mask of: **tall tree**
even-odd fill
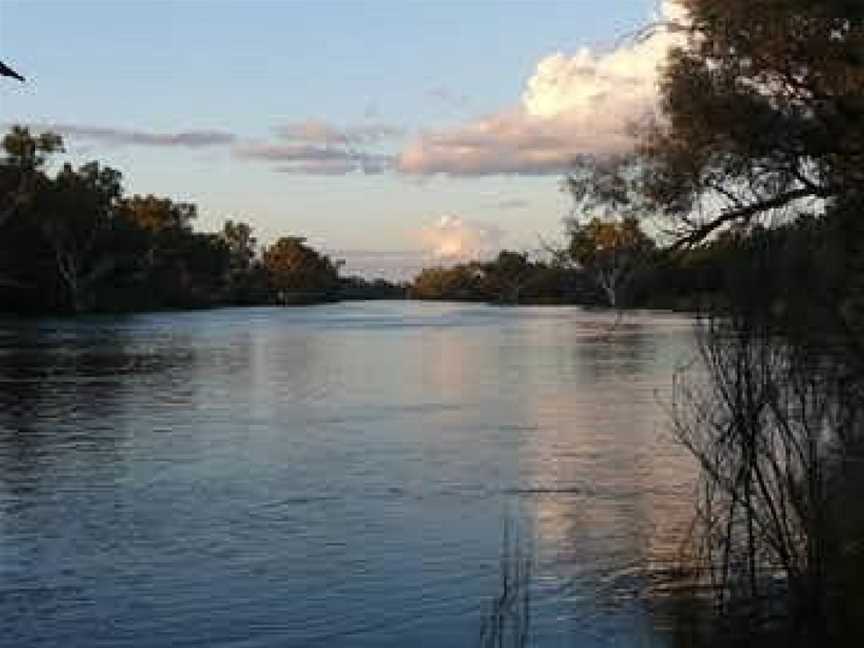
[[[116,208],[121,195],[121,173],[93,162],[84,165],[76,170],[67,163],[57,176],[37,198],[35,206],[38,222],[46,241],[52,250],[58,275],[65,289],[69,307],[75,312],[80,312],[87,307],[87,300],[95,284],[113,271],[117,263],[117,254],[113,249],[112,232],[116,216]]]
[[[609,306],[614,308],[620,306],[623,294],[633,281],[639,271],[645,267],[655,247],[653,241],[644,233],[635,217],[626,217],[622,219],[604,219],[596,217],[584,224],[575,219],[568,221],[569,246],[568,251],[570,257],[590,275],[605,295]]]
[[[680,244],[696,243],[729,223],[746,224],[788,208],[802,209],[802,203],[841,201],[860,193],[864,176],[864,4],[856,0],[681,0],[687,16],[683,23],[670,26],[685,35],[687,44],[672,51],[662,79],[662,117],[645,142],[647,193],[665,210],[678,218]]]
[[[584,156],[577,160],[574,169],[565,181],[564,186],[574,200],[573,216],[565,220],[568,242],[566,250],[558,251],[559,260],[574,262],[583,268],[603,292],[609,305],[614,308],[621,305],[621,299],[640,271],[645,268],[656,246],[643,230],[639,222],[646,219],[654,207],[644,192],[644,162],[638,154],[605,158]]]
[[[257,238],[253,236],[251,226],[244,222],[240,221],[227,220],[224,224],[220,237],[227,246],[230,254],[232,272],[242,273],[248,271],[256,255]]]

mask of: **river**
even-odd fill
[[[531,646],[666,646],[669,630],[651,607],[692,515],[693,465],[670,439],[666,410],[674,371],[693,357],[693,320],[670,314],[630,313],[614,328],[615,315],[573,308],[504,308],[467,304],[368,302],[285,309],[263,308],[69,319],[0,321],[0,646],[102,647],[474,646],[501,584],[502,552],[529,563]]]

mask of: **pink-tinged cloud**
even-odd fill
[[[378,174],[393,168],[395,160],[393,155],[380,152],[378,145],[383,141],[398,136],[402,132],[397,128],[386,124],[368,123],[346,126],[338,126],[317,119],[284,124],[274,129],[277,137],[273,141],[247,142],[235,148],[235,155],[241,158],[277,163],[273,170],[282,173],[313,175],[345,175],[353,173]]]
[[[500,250],[504,233],[502,229],[496,225],[469,221],[458,216],[446,215],[441,217],[432,225],[418,230],[417,237],[432,258],[440,262],[454,262],[471,260],[492,256]]]
[[[73,140],[80,140],[114,146],[137,146],[183,148],[200,148],[231,145],[238,138],[232,133],[216,130],[193,130],[173,132],[157,132],[102,126],[56,123],[31,124],[32,129],[40,131],[51,131]]]
[[[633,147],[635,127],[656,115],[659,71],[671,47],[679,43],[681,37],[667,30],[660,29],[646,38],[630,42],[609,52],[598,53],[585,48],[570,56],[558,52],[541,60],[526,85],[519,104],[514,107],[446,129],[423,133],[400,152],[396,168],[408,174],[445,174],[469,176],[499,174],[541,175],[562,173],[568,170],[578,156],[588,154],[617,154]],[[672,1],[663,3],[662,20],[681,20],[681,12]]]
[[[339,126],[320,120],[311,119],[303,121],[286,123],[274,129],[279,138],[287,141],[317,143],[322,144],[363,145],[377,144],[382,141],[400,136],[403,132],[400,128],[387,124],[374,122]]]

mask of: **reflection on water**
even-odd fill
[[[296,309],[252,309],[58,321],[0,322],[0,634],[16,646],[289,645],[473,645],[500,583],[501,530],[512,518],[531,556],[531,639],[537,646],[665,645],[667,636],[653,625],[646,601],[676,550],[691,513],[692,463],[668,438],[663,407],[675,368],[692,355],[691,323],[679,317],[635,313],[610,333],[611,316],[572,309],[501,309],[474,305],[371,303]]]

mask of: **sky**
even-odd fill
[[[126,192],[163,195],[199,205],[198,230],[217,230],[226,218],[249,221],[264,244],[284,234],[306,236],[314,245],[347,260],[348,271],[403,279],[424,265],[492,255],[503,247],[528,251],[560,236],[570,204],[559,185],[575,155],[613,153],[631,146],[631,127],[655,111],[657,68],[673,39],[665,33],[640,41],[632,37],[640,27],[676,10],[672,4],[655,0],[470,0],[283,1],[125,0],[82,1],[0,0],[0,59],[28,78],[24,85],[5,78],[0,85],[0,124],[22,123],[63,134],[71,161],[99,160],[123,171]]]

